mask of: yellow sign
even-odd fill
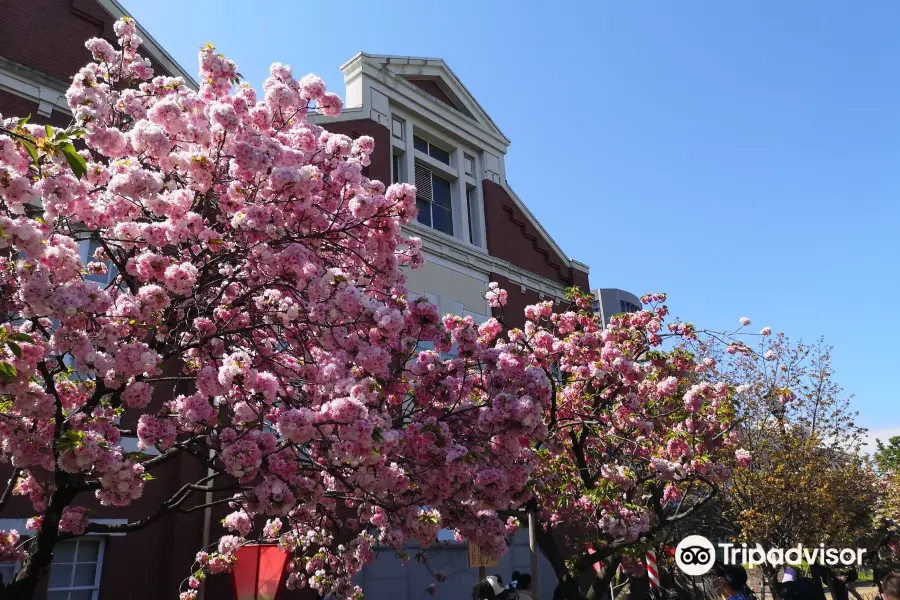
[[[496,557],[493,557],[483,554],[481,550],[477,545],[470,541],[468,544],[468,554],[469,568],[494,567],[498,566],[498,561]]]

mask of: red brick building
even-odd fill
[[[489,281],[498,281],[510,294],[504,317],[510,326],[521,326],[524,307],[541,299],[562,300],[566,288],[574,285],[588,291],[588,268],[565,254],[508,185],[504,158],[510,142],[442,60],[360,54],[344,65],[347,110],[336,119],[314,118],[336,132],[374,137],[377,146],[367,175],[387,182],[404,181],[417,184],[420,218],[406,233],[422,238],[427,261],[421,269],[409,273],[409,288],[414,294],[428,296],[444,311],[486,321],[492,313],[483,296]],[[90,58],[83,41],[97,35],[114,41],[113,22],[127,13],[115,0],[0,0],[0,115],[9,116],[32,115],[32,122],[66,125],[70,119],[64,95],[71,77]],[[165,517],[149,528],[120,535],[86,536],[59,546],[45,588],[36,598],[52,600],[174,599],[198,549],[222,534],[221,511],[200,510],[189,514]],[[203,466],[188,456],[165,463],[155,470],[142,498],[123,510],[92,506],[94,521],[120,523],[146,518],[185,481],[204,476]],[[193,79],[143,30],[144,54],[152,60],[156,71],[184,77],[193,86]],[[15,496],[0,515],[0,529],[16,529],[25,534],[24,522],[34,511],[26,500]],[[360,579],[365,587],[370,582],[376,600],[406,597],[405,587],[376,582],[371,569]],[[231,598],[230,583],[226,576],[211,579],[204,596],[209,599]],[[503,570],[528,568],[512,555]],[[8,579],[17,565],[0,565],[0,575]],[[10,471],[0,466],[3,488]]]
[[[408,273],[408,286],[413,293],[430,297],[446,313],[470,315],[479,322],[492,314],[483,297],[488,282],[496,281],[510,293],[504,316],[509,326],[523,325],[523,308],[542,299],[563,300],[566,287],[577,286],[588,291],[588,267],[567,256],[512,189],[507,180],[505,157],[510,142],[442,59],[397,56],[381,56],[359,53],[342,66],[346,88],[346,109],[337,119],[314,117],[314,121],[351,136],[371,135],[377,144],[368,175],[384,181],[414,183],[418,189],[419,220],[407,228],[409,234],[422,238],[427,262],[421,269]]]

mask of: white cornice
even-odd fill
[[[71,115],[65,96],[65,84],[27,67],[0,58],[0,89],[32,101],[38,104],[37,113],[45,117],[50,117],[55,109]]]
[[[14,529],[23,537],[28,537],[30,534],[26,528],[27,518],[2,518],[0,521],[0,529],[8,531]],[[87,522],[108,525],[119,525],[129,523],[128,519],[114,518],[89,518]],[[96,534],[88,533],[87,536],[94,535],[117,537],[126,536],[126,532],[117,532],[115,533],[108,533]]]
[[[423,250],[426,256],[434,256],[472,270],[485,274],[496,273],[525,288],[560,299],[565,297],[566,286],[516,266],[502,259],[490,255],[482,249],[462,242],[428,227],[413,222],[403,226],[406,234],[421,238]]]
[[[372,87],[388,97],[392,102],[433,123],[441,129],[466,141],[474,147],[482,147],[504,155],[510,142],[496,127],[486,114],[481,122],[447,105],[406,80],[393,70],[398,66],[371,60],[365,55],[359,54],[342,66],[345,82],[349,87],[350,82],[362,77],[369,83],[363,87]],[[368,107],[367,98],[363,100],[364,107]]]
[[[352,107],[343,109],[340,115],[332,116],[325,116],[313,111],[309,112],[307,116],[307,120],[326,129],[329,123],[348,121],[354,121],[369,118],[365,115],[362,107]]]

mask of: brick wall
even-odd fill
[[[483,187],[488,250],[491,255],[506,260],[516,266],[544,277],[564,286],[576,285],[586,290],[589,286],[587,274],[567,266],[565,259],[557,254],[514,201],[503,187],[489,180],[483,180]]]
[[[371,164],[363,170],[364,175],[372,179],[379,180],[387,186],[391,185],[391,157],[392,153],[390,135],[388,128],[370,119],[361,119],[348,121],[337,121],[331,122],[327,120],[320,123],[328,132],[346,135],[354,139],[366,135],[372,137],[375,142],[375,149],[371,156]]]
[[[17,0],[0,0],[0,13],[3,17],[0,21],[0,56],[27,66],[63,81],[68,81],[75,72],[92,59],[83,42],[92,37],[106,37],[111,40],[116,40],[112,27],[113,19],[98,5],[90,0],[31,0],[24,2]]]
[[[93,0],[0,0],[0,56],[26,66],[63,82],[68,82],[79,69],[92,59],[84,44],[88,38],[103,37],[115,44],[116,36],[113,30],[115,19]],[[150,59],[156,73],[167,73],[143,48],[142,54]]]
[[[508,328],[523,328],[525,323],[524,311],[525,307],[542,301],[537,292],[532,290],[521,291],[521,285],[497,273],[490,273],[491,282],[497,282],[501,288],[506,290],[508,294],[507,304],[501,309],[492,308],[492,316],[502,320]]]
[[[459,109],[445,92],[435,81],[427,79],[408,79],[409,82],[423,91],[449,106],[458,110]]]
[[[49,119],[38,114],[38,103],[5,91],[0,90],[0,114],[4,119],[12,117],[23,117],[31,115],[29,123],[34,124],[49,124],[61,127],[67,127],[72,119],[70,115],[55,107]]]

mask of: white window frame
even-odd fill
[[[434,142],[430,139],[419,134],[421,130],[417,133],[414,133],[413,140],[413,148],[418,156],[427,157],[443,165],[453,167],[453,156],[455,148],[453,145],[443,142]],[[448,160],[445,162],[431,154],[432,147],[436,148],[448,155]],[[426,143],[426,151],[421,150],[415,146],[417,139]],[[445,145],[447,147],[441,147]]]
[[[466,152],[463,159],[463,173],[467,176],[474,178],[475,172],[475,159]]]
[[[391,102],[391,123],[395,119],[404,125],[402,140],[392,136],[391,148],[393,154],[398,155],[400,171],[398,181],[415,185],[415,167],[420,164],[439,177],[450,182],[453,230],[452,235],[414,220],[409,225],[411,229],[421,228],[440,236],[448,237],[466,246],[486,251],[485,221],[483,196],[478,175],[481,171],[481,157],[483,150],[453,135],[448,135],[406,108]],[[451,154],[449,164],[436,159],[429,154],[415,148],[415,136]],[[473,237],[468,236],[470,204],[475,211],[471,218]],[[471,204],[467,195],[467,187],[474,188]],[[472,174],[465,174],[466,164],[470,159]],[[393,182],[395,171],[392,158],[391,177]]]
[[[407,179],[404,174],[404,168],[405,160],[404,153],[396,149],[392,149],[391,160],[391,179],[392,183],[404,183]]]
[[[85,540],[94,541],[100,541],[97,558],[94,582],[92,586],[76,586],[72,585],[64,587],[50,587],[48,573],[48,586],[47,591],[48,595],[53,592],[92,591],[92,600],[98,600],[102,574],[103,563],[106,541],[105,536],[93,536],[89,535],[74,538],[61,543],[76,543],[74,558],[74,562],[65,564],[73,564],[72,575],[74,579],[75,566],[79,565],[78,558],[78,544]],[[84,561],[82,564],[91,564]]]
[[[405,122],[402,118],[392,115],[391,118],[391,131],[392,137],[402,141],[405,139],[404,134],[405,126]]]
[[[417,201],[419,198],[428,203],[429,211],[429,224],[424,223],[416,219],[416,223],[421,226],[426,227],[443,235],[456,239],[461,239],[458,233],[458,226],[456,222],[456,217],[459,210],[459,203],[454,200],[456,195],[454,192],[455,182],[449,178],[443,173],[434,169],[429,165],[422,162],[416,162],[416,170],[421,169],[429,173],[429,186],[433,191],[435,178],[442,180],[448,184],[449,192],[449,207],[447,207],[437,204],[439,210],[444,210],[449,212],[449,221],[451,229],[449,233],[437,228],[434,224],[435,203],[433,193],[427,194],[421,189],[417,190]]]

